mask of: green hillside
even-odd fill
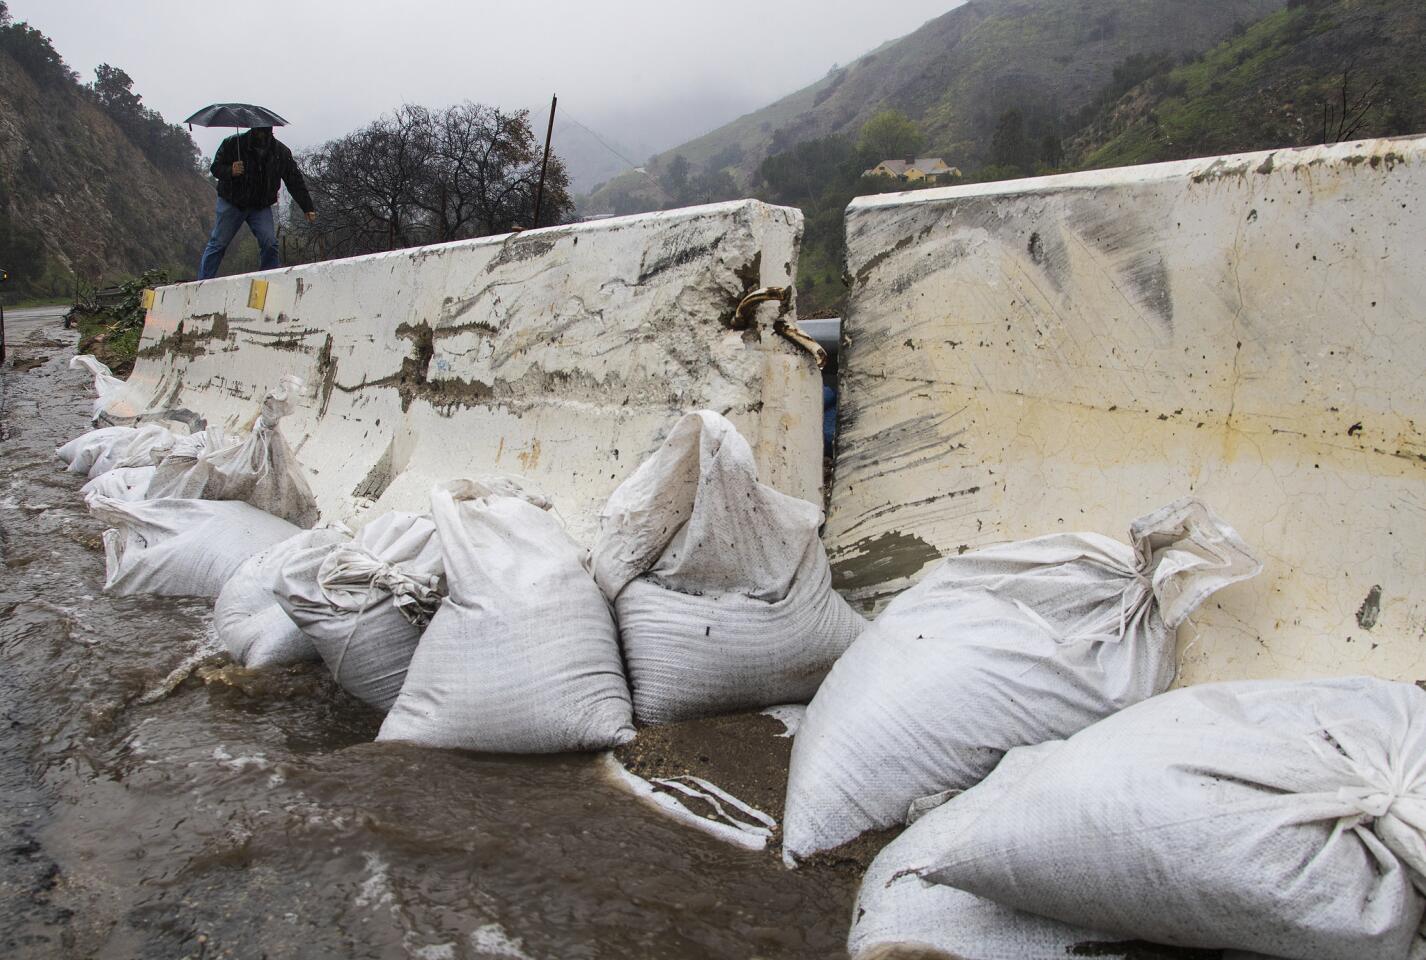
[[[1426,132],[1426,5],[1417,0],[1297,0],[1190,63],[1173,67],[1165,65],[1097,116],[1068,145],[1069,155],[1081,167],[1106,167],[1361,138]]]

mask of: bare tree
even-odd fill
[[[309,185],[321,215],[314,228],[293,231],[306,238],[306,259],[342,256],[507,232],[533,220],[533,197],[539,172],[539,150],[525,112],[509,113],[478,104],[463,103],[440,111],[409,104],[351,134],[325,144],[306,158]],[[545,187],[550,222],[560,222],[573,211],[564,164],[552,156]]]
[[[1322,117],[1321,144],[1331,144],[1351,140],[1364,124],[1383,87],[1380,79],[1374,80],[1363,90],[1353,96],[1351,89],[1355,64],[1350,62],[1343,70],[1339,92],[1339,104],[1326,97],[1321,98]]]

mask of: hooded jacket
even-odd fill
[[[274,137],[269,137],[265,147],[259,148],[253,139],[251,130],[242,134],[230,136],[222,141],[215,155],[210,171],[217,180],[216,190],[220,197],[238,207],[249,210],[272,206],[276,203],[280,183],[285,183],[293,199],[305,213],[315,209],[304,180],[289,148]],[[232,164],[239,160],[244,163],[244,173],[236,178],[232,174]]]

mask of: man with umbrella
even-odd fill
[[[304,180],[289,148],[273,136],[272,127],[286,122],[270,110],[245,104],[215,104],[195,114],[188,122],[209,126],[251,126],[248,132],[227,137],[217,149],[210,169],[217,182],[216,222],[204,250],[199,269],[199,280],[215,277],[228,245],[246,221],[260,247],[260,269],[266,270],[281,266],[274,225],[273,208],[277,201],[279,184],[285,184],[293,199],[304,212],[309,222],[316,221],[316,212]]]

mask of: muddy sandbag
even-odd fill
[[[111,527],[103,533],[106,565],[105,592],[120,595],[155,594],[214,598],[245,560],[300,532],[295,526],[244,503],[173,499],[126,502],[94,494],[86,500],[91,513]]]
[[[142,467],[125,467],[121,466],[105,472],[86,482],[81,488],[81,495],[88,498],[92,493],[120,501],[131,502],[147,499],[147,489],[156,469],[152,466]]]
[[[125,381],[113,376],[109,367],[93,356],[85,354],[72,357],[69,362],[70,369],[85,369],[94,377],[94,387],[97,397],[92,406],[91,421],[96,421],[114,395],[125,385]]]
[[[163,459],[150,486],[150,496],[244,501],[306,529],[312,527],[319,515],[314,496],[296,458],[280,429],[280,420],[295,409],[295,394],[303,382],[297,377],[284,376],[279,387],[267,395],[251,434],[219,445],[210,444],[188,463],[187,458],[175,455]]]
[[[219,593],[214,610],[214,627],[219,640],[236,662],[251,669],[321,659],[312,640],[296,625],[277,602],[275,594],[282,568],[291,556],[301,550],[328,547],[349,541],[352,535],[345,529],[334,527],[305,531],[249,558],[235,572]]]
[[[683,416],[663,444],[609,497],[591,557],[595,580],[614,603],[636,714],[644,722],[665,722],[810,699],[829,668],[867,624],[832,590],[829,564],[817,531],[823,517],[820,508],[759,483],[751,448],[728,420],[708,410]]]
[[[1235,532],[1200,502],[1188,497],[1133,522],[1129,545],[1097,534],[1059,534],[948,557],[890,604],[836,665],[812,701],[792,754],[783,845],[788,862],[850,841],[865,831],[900,825],[912,800],[943,791],[968,789],[986,776],[1009,748],[1065,738],[1109,714],[1167,689],[1176,676],[1176,627],[1215,590],[1256,574],[1261,567]]]
[[[917,875],[973,828],[977,816],[1001,803],[1007,789],[1063,745],[1063,740],[1044,744],[1010,750],[989,778],[945,804],[930,809],[877,855],[862,879],[847,945],[852,960],[870,960],[895,946],[913,946],[977,960],[1063,960],[1068,957],[1132,957],[1136,960],[1184,960],[1182,948],[1152,944],[1111,933],[1074,926],[1002,905],[955,888],[926,880]],[[1236,951],[1224,953],[1216,950],[1194,955],[1196,960],[1271,960],[1263,955]]]
[[[440,541],[448,592],[420,639],[400,693],[376,739],[408,741],[426,746],[508,753],[542,753],[610,749],[633,738],[632,709],[620,657],[616,628],[607,601],[583,564],[583,551],[571,540],[542,497],[501,495],[479,481],[457,481],[434,488],[430,504]]]
[[[1411,684],[1363,678],[1310,681],[1256,681],[1210,684],[1180,689],[1141,703],[1078,733],[1022,777],[921,871],[923,878],[1069,923],[1180,946],[1234,948],[1308,960],[1406,960],[1426,907],[1421,891],[1426,882],[1426,692]]]
[[[288,616],[309,637],[338,684],[354,696],[383,711],[390,708],[401,689],[413,652],[445,589],[440,544],[433,521],[428,515],[393,511],[370,522],[349,543],[309,547],[295,551],[282,566],[274,596]]]

